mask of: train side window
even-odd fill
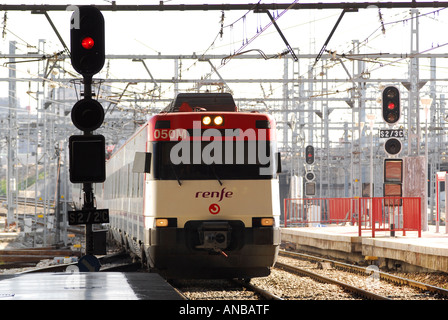
[[[135,154],[132,172],[137,173],[150,173],[151,159],[151,153],[149,152],[136,152]]]

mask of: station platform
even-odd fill
[[[40,273],[0,275],[0,300],[182,300],[181,296],[160,276],[154,273],[140,273],[134,272],[130,273],[110,272],[61,272],[57,273]]]
[[[429,231],[422,231],[421,237],[414,231],[408,231],[404,237],[398,230],[393,238],[389,232],[377,232],[373,238],[370,231],[365,231],[359,236],[357,226],[324,226],[318,227],[282,228],[282,242],[284,246],[302,250],[314,253],[318,253],[358,263],[364,263],[368,260],[378,260],[378,264],[394,269],[405,271],[435,271],[448,272],[448,235],[445,231],[445,227],[441,227],[437,233],[434,226],[429,226]]]

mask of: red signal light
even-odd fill
[[[94,40],[90,37],[86,37],[82,39],[81,44],[83,48],[88,49],[89,49],[93,48],[94,44]]]
[[[393,110],[395,108],[395,104],[392,102],[391,101],[388,105],[388,109],[391,110]]]

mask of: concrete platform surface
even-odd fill
[[[153,273],[138,273],[102,272],[72,272],[62,273],[34,273],[19,275],[4,275],[0,276],[0,300],[181,300],[180,295],[161,277],[157,274]]]

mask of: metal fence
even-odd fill
[[[360,237],[363,230],[371,230],[373,238],[376,231],[390,231],[393,236],[395,232],[400,231],[406,236],[406,231],[417,231],[420,238],[421,236],[421,198],[417,197],[376,197],[372,198],[292,198],[284,199],[284,227],[314,227],[332,225],[357,225]]]

